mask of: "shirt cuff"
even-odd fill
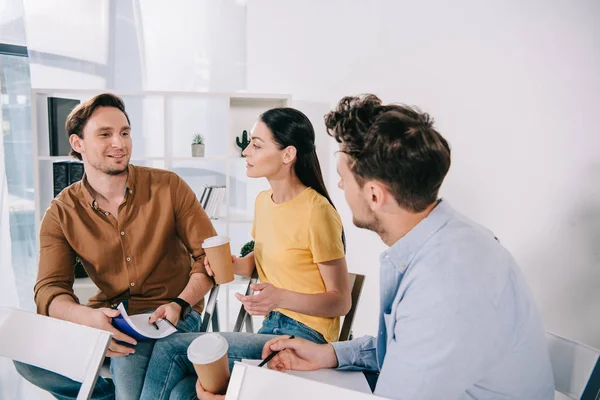
[[[71,296],[76,303],[80,304],[78,297],[74,293],[74,292],[64,288],[56,287],[40,289],[36,294],[35,299],[37,313],[42,315],[49,316],[49,307],[52,301],[57,297],[61,295],[67,295]]]
[[[340,369],[358,364],[356,357],[360,351],[360,345],[354,341],[345,341],[341,342],[332,342],[331,345],[333,346],[338,362],[337,368]]]
[[[194,262],[191,267],[190,276],[195,273],[201,273],[207,275],[206,269],[204,266],[204,257],[206,256],[202,256],[202,257],[195,261]]]
[[[348,341],[331,343],[338,359],[338,370],[371,371],[378,371],[378,366],[376,354],[376,339],[369,336],[364,336],[359,338]]]

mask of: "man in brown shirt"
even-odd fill
[[[84,162],[85,178],[62,191],[51,203],[42,221],[40,233],[40,255],[38,277],[34,290],[38,313],[105,330],[114,333],[106,356],[111,357],[114,390],[111,382],[100,377],[92,398],[138,399],[154,341],[138,342],[111,326],[111,320],[120,313],[114,309],[120,302],[127,304],[128,314],[152,312],[149,323],[165,317],[182,331],[199,331],[204,296],[214,285],[204,269],[202,242],[206,238],[217,234],[191,188],[177,175],[169,171],[129,165],[132,148],[130,121],[121,99],[105,92],[78,106],[68,117],[66,127],[72,148],[71,154]],[[26,379],[61,398],[75,398],[79,387],[78,383],[35,367],[16,363],[18,370]],[[81,305],[73,290],[75,258],[80,258],[86,271],[99,290],[86,307]]]

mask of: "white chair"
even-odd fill
[[[10,359],[42,368],[67,377],[82,384],[77,398],[78,400],[89,399],[95,385],[100,367],[105,356],[112,334],[105,331],[16,309],[0,306],[0,356]]]
[[[583,400],[595,400],[600,398],[600,365],[599,361],[600,351],[591,347],[564,338],[550,332],[546,332],[546,336],[554,378],[556,391],[572,399]]]

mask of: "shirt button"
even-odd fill
[[[125,235],[124,231],[122,231],[120,232],[121,236],[124,236]]]
[[[116,304],[112,304],[112,307],[115,308],[119,305],[115,303]]]
[[[133,283],[132,281],[130,284],[131,287],[134,287],[135,285],[134,281]]]
[[[105,212],[105,215],[108,216],[109,214],[109,212]]]
[[[128,262],[132,259],[129,257],[127,257],[126,260]]]
[[[129,189],[129,193],[132,194],[133,192],[133,190],[131,189]]]
[[[404,268],[405,266],[404,262],[403,264],[402,262],[400,265],[400,268]]]

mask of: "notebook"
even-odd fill
[[[370,387],[363,373],[359,371],[340,371],[333,369],[320,369],[322,370],[310,371],[286,371],[285,373],[295,376],[324,383],[331,385],[365,393],[372,394]],[[262,360],[255,360],[243,359],[242,363],[249,365],[258,366]]]
[[[158,329],[152,324],[148,324],[148,319],[151,314],[128,315],[123,303],[120,303],[117,309],[121,312],[118,317],[113,318],[112,323],[118,330],[137,340],[160,339],[168,336],[178,331],[178,330],[164,320],[160,319],[156,322]]]

